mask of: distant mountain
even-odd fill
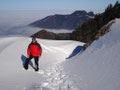
[[[31,37],[42,38],[42,39],[46,39],[59,40],[69,40],[70,38],[70,33],[58,33],[58,34],[44,30],[42,30],[32,35]]]
[[[81,11],[75,11],[74,13],[66,15],[59,15],[59,14],[48,16],[40,20],[34,22],[28,25],[35,27],[43,28],[48,29],[74,29],[79,26],[80,26],[85,22],[94,17],[94,13],[92,12],[88,12],[87,14],[87,12],[83,10]]]

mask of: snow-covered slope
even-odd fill
[[[38,41],[41,45],[43,49],[43,53],[39,61],[40,66],[40,70],[39,72],[35,72],[33,68],[30,66],[34,65],[34,63],[33,59],[29,66],[29,70],[27,71],[26,72],[23,68],[23,64],[24,60],[21,59],[24,59],[27,53],[27,47],[31,41],[31,38],[23,37],[2,37],[4,38],[0,38],[0,90],[55,90],[59,88],[59,83],[61,83],[63,88],[67,88],[68,83],[63,79],[65,76],[65,75],[61,69],[62,69],[58,64],[65,60],[71,53],[78,45],[82,45],[84,44],[79,42],[73,41],[63,41],[47,40],[39,39]],[[64,84],[65,83],[67,84]]]
[[[120,19],[116,19],[114,24],[111,27],[109,32],[98,40],[93,42],[91,46],[88,47],[85,51],[81,53],[81,47],[85,43],[82,43],[74,41],[63,41],[47,40],[39,39],[38,41],[41,45],[43,49],[43,53],[39,61],[40,66],[40,70],[39,72],[35,72],[33,68],[34,64],[33,59],[30,63],[28,72],[23,69],[23,64],[24,60],[21,60],[25,58],[28,44],[31,42],[31,38],[25,37],[6,37],[0,38],[0,90],[120,90],[120,37]]]
[[[66,75],[69,76],[69,80],[72,81],[75,86],[79,90],[120,90],[120,19],[116,19],[114,24],[111,26],[110,30],[107,34],[103,36],[98,40],[93,42],[91,46],[88,47],[86,51],[85,51],[81,54],[79,54],[76,56],[69,59],[64,63],[63,64]]]

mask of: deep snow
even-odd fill
[[[38,39],[38,41],[41,45],[43,49],[43,53],[39,61],[40,66],[40,70],[39,72],[35,72],[33,68],[30,65],[28,71],[23,70],[23,60],[20,58],[24,58],[24,56],[26,56],[27,47],[30,42],[31,42],[31,38],[25,37],[6,37],[0,38],[0,73],[1,71],[0,78],[0,90],[120,90],[120,37],[120,19],[116,19],[114,24],[111,27],[109,32],[98,40],[94,41],[83,53],[81,47],[84,43],[73,41],[67,41],[63,40],[63,41],[50,40]],[[34,66],[34,62],[32,59],[32,63]]]
[[[75,86],[78,87],[78,90],[120,90],[120,19],[116,19],[114,24],[111,26],[110,30],[107,34],[103,36],[98,40],[94,41],[91,46],[89,46],[83,53],[76,55],[78,56],[73,57],[65,62],[63,63],[65,75],[66,74],[73,83],[74,81]]]
[[[65,75],[62,70],[58,64],[65,60],[65,58],[69,56],[76,46],[81,45],[83,45],[84,44],[79,42],[73,41],[63,41],[47,40],[39,39],[38,41],[41,45],[43,49],[43,52],[41,57],[40,58],[39,62],[40,66],[40,70],[39,72],[35,72],[33,68],[29,65],[29,70],[27,71],[24,70],[23,66],[23,62],[22,57],[23,59],[25,55],[26,57],[27,52],[27,48],[30,42],[31,42],[31,38],[23,37],[3,37],[5,38],[0,38],[0,73],[1,71],[0,78],[0,90],[55,90],[60,88],[59,86],[61,82],[61,88],[65,89],[69,88],[68,85],[69,85],[69,81],[67,81],[64,79]],[[34,62],[32,59],[32,63],[34,66]]]

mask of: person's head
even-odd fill
[[[32,39],[33,44],[34,43],[36,43],[36,38],[34,36]]]

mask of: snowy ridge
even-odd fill
[[[69,76],[69,80],[73,81],[79,89],[78,90],[114,90],[120,90],[120,55],[120,19],[116,19],[114,24],[111,26],[110,30],[107,34],[103,36],[98,40],[93,42],[83,53],[76,56],[72,58],[71,58],[64,63],[63,62],[64,70],[66,75]]]

